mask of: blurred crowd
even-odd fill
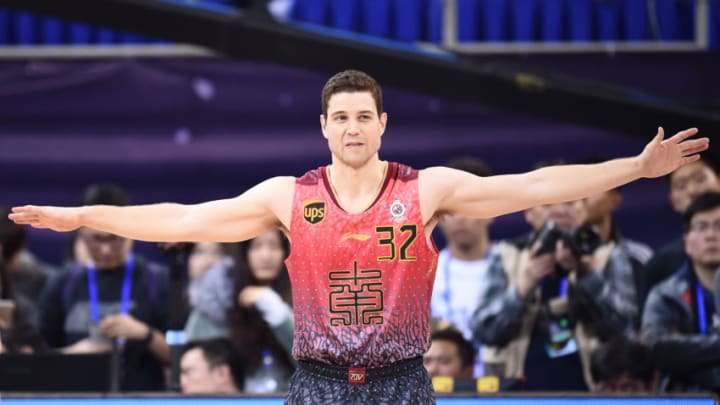
[[[627,239],[612,214],[622,205],[622,190],[615,189],[581,200],[530,208],[524,212],[529,232],[508,240],[494,240],[489,233],[490,220],[446,215],[438,223],[447,245],[439,252],[431,308],[433,331],[424,362],[430,376],[470,380],[485,376],[497,376],[501,390],[628,392],[660,393],[665,392],[716,391],[720,388],[720,319],[716,295],[720,262],[720,164],[709,154],[667,176],[668,200],[683,224],[675,240],[655,251],[641,241]],[[107,354],[115,359],[113,377],[119,391],[152,391],[179,390],[185,393],[264,393],[285,391],[297,363],[291,354],[294,324],[290,279],[284,261],[290,255],[291,245],[281,230],[272,230],[242,243],[194,243],[161,245],[167,261],[155,263],[134,252],[132,240],[82,227],[72,236],[63,265],[48,265],[34,257],[26,229],[7,220],[7,210],[0,217],[0,357]],[[123,189],[111,184],[93,184],[80,196],[80,205],[130,205],[130,198]],[[484,163],[471,157],[448,161],[448,166],[482,176],[492,174]],[[588,158],[580,163],[591,163],[600,159]]]

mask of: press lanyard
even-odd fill
[[[96,324],[100,322],[101,317],[99,305],[99,297],[97,283],[96,270],[94,264],[92,264],[87,267],[88,281],[88,289],[90,304],[91,319],[94,324]],[[121,314],[127,314],[129,310],[132,286],[132,276],[134,268],[134,256],[128,255],[126,262],[121,296],[120,311]]]
[[[560,281],[559,294],[560,297],[564,297],[567,295],[568,283],[568,279],[567,277],[563,277]]]
[[[696,285],[696,296],[697,300],[696,300],[698,312],[698,320],[700,333],[704,335],[707,331],[707,327],[706,312],[703,289],[699,281]]]

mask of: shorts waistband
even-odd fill
[[[351,384],[363,384],[391,377],[406,375],[419,370],[423,368],[423,358],[419,356],[417,357],[401,360],[385,366],[371,368],[355,367],[347,367],[332,365],[312,360],[298,360],[299,368],[316,375],[336,380],[345,381]]]

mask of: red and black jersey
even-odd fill
[[[400,360],[423,355],[429,343],[430,299],[434,280],[437,251],[432,241],[426,241],[418,194],[418,171],[398,163],[388,163],[387,174],[376,201],[362,214],[350,214],[339,207],[331,190],[324,166],[311,171],[296,180],[290,231],[292,248],[287,263],[292,283],[295,330],[293,354],[297,359],[311,359],[331,364],[346,366],[378,367]]]

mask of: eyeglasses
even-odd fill
[[[704,233],[711,229],[716,232],[720,234],[720,219],[711,222],[705,221],[699,221],[691,223],[689,228],[691,232]]]

